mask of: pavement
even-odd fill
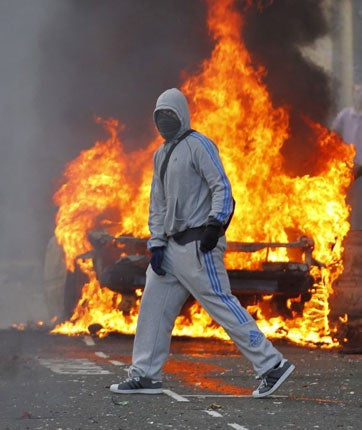
[[[265,429],[360,429],[362,416],[362,355],[341,353],[337,351],[304,348],[282,343],[275,343],[278,349],[296,365],[296,370],[272,397],[261,399],[252,399],[251,392],[258,385],[249,362],[239,354],[232,343],[218,340],[174,338],[172,344],[171,352],[165,368],[163,395],[119,395],[109,392],[109,385],[125,378],[131,358],[133,336],[111,335],[102,339],[89,336],[70,337],[50,334],[44,327],[23,330],[11,329],[0,330],[0,430],[7,430],[82,430],[95,429],[99,430],[190,429],[231,429],[242,430]]]

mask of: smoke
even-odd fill
[[[209,53],[211,48],[206,29],[206,4],[201,1],[180,2],[176,0],[138,1],[127,1],[109,0],[101,2],[95,0],[61,1],[47,23],[41,43],[43,56],[40,61],[42,77],[41,87],[43,112],[48,125],[61,120],[62,126],[72,129],[77,135],[80,131],[83,142],[79,142],[76,149],[83,148],[87,137],[94,138],[93,115],[115,116],[127,125],[124,136],[126,145],[130,149],[145,145],[153,131],[151,120],[153,105],[157,96],[165,89],[180,84],[180,71],[185,69],[194,70]],[[64,141],[63,145],[73,146]]]
[[[128,151],[145,146],[153,135],[152,112],[156,98],[164,89],[180,85],[181,71],[195,72],[213,49],[206,28],[207,3],[203,0],[156,0],[152,1],[140,0],[40,0],[34,1],[15,0],[0,3],[1,69],[0,131],[1,135],[0,156],[0,235],[0,277],[2,322],[7,318],[21,322],[42,317],[41,271],[47,242],[53,233],[56,210],[51,200],[65,165],[102,136],[103,131],[94,121],[94,116],[115,117],[127,125],[121,137]],[[296,46],[309,43],[328,30],[318,2],[311,0],[279,0],[260,11],[256,8],[249,8],[243,35],[256,63],[264,64],[269,72],[264,78],[276,105],[292,104],[292,130],[297,132],[286,148],[286,157],[291,161],[309,146],[308,133],[299,116],[300,110],[321,123],[325,118],[331,101],[328,89],[328,80],[319,69],[305,61]]]

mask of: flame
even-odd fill
[[[249,306],[248,310],[257,318],[259,326],[269,337],[286,338],[298,344],[329,347],[338,345],[328,321],[329,308],[328,299],[334,282],[342,272],[342,242],[349,229],[349,209],[345,200],[346,191],[352,180],[353,149],[342,142],[338,135],[304,117],[319,148],[321,161],[317,175],[293,176],[285,171],[281,150],[289,135],[289,112],[286,106],[275,107],[262,80],[265,70],[261,67],[255,68],[240,36],[244,18],[235,9],[232,0],[209,0],[208,27],[215,44],[211,57],[203,62],[200,73],[185,78],[181,88],[189,100],[192,126],[217,142],[225,168],[232,184],[236,205],[235,215],[228,231],[228,241],[245,242],[288,242],[291,235],[307,235],[315,241],[313,258],[324,263],[324,267],[313,267],[312,272],[315,282],[312,299],[305,304],[302,316],[293,311],[293,298],[287,302],[294,318],[286,319],[281,317],[267,318],[261,306]],[[123,128],[116,119],[99,120],[111,135],[105,142],[97,142],[93,148],[84,151],[66,167],[63,183],[54,196],[55,203],[59,206],[55,233],[65,252],[67,268],[74,271],[74,260],[81,254],[92,249],[86,233],[100,227],[112,228],[113,235],[148,236],[147,222],[149,193],[152,173],[152,154],[162,141],[157,137],[144,149],[126,154],[119,136]],[[53,332],[70,334],[87,333],[90,324],[99,324],[103,327],[97,334],[103,335],[110,331],[134,334],[137,317],[138,302],[129,314],[121,311],[122,296],[99,286],[91,264],[83,261],[80,268],[89,276],[89,282],[83,287],[82,296],[70,320],[55,328]],[[181,314],[175,323],[174,334],[191,336],[228,338],[224,331],[214,323],[198,304],[194,304],[186,317]],[[245,253],[231,252],[226,255],[227,269],[258,268],[266,258],[264,252]],[[279,248],[268,251],[268,261],[288,261],[287,249]]]

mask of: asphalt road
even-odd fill
[[[265,429],[360,429],[362,418],[362,355],[344,355],[337,351],[313,350],[282,344],[275,344],[296,366],[296,370],[274,396],[266,399],[251,399],[251,392],[257,385],[250,364],[240,355],[232,344],[214,340],[174,339],[169,360],[165,368],[164,393],[160,395],[113,395],[107,387],[127,376],[126,370],[130,361],[133,338],[129,336],[112,335],[102,339],[87,336],[75,337],[51,335],[44,329],[22,330],[0,330],[0,430],[25,430],[29,429],[72,430],[102,429],[113,430],[177,429],[230,429],[242,430]]]

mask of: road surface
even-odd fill
[[[44,329],[21,330],[7,329],[0,332],[0,430],[44,429],[57,430],[133,430],[156,429],[195,430],[232,429],[236,430],[273,429],[360,429],[362,417],[362,355],[343,355],[337,351],[304,348],[282,343],[276,345],[296,366],[296,370],[274,396],[266,399],[253,399],[250,394],[257,385],[252,369],[247,360],[239,355],[233,344],[216,340],[174,339],[170,356],[165,368],[163,395],[117,395],[109,392],[109,385],[126,377],[132,349],[133,336],[111,335],[102,339],[86,336],[70,337],[50,334]]]

